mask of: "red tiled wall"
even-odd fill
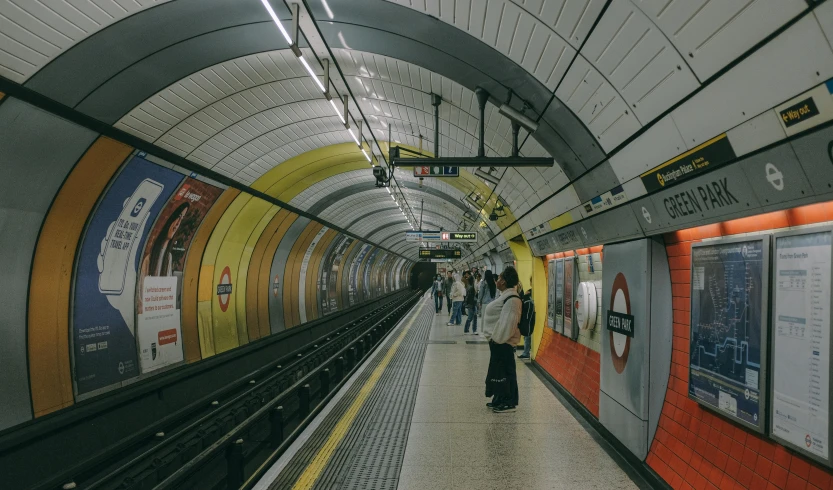
[[[600,357],[599,353],[548,328],[544,328],[542,339],[536,356],[535,361],[592,413],[598,418],[599,414],[600,368]],[[593,247],[575,251],[579,255],[601,252],[602,247]],[[549,259],[574,255],[571,251],[547,256],[544,265],[546,270]]]
[[[671,374],[658,428],[647,459],[648,465],[652,468],[675,489],[725,489],[740,488],[763,489],[833,489],[833,479],[830,472],[768,439],[748,431],[702,408],[688,397],[690,288],[691,244],[706,238],[795,226],[833,220],[833,203],[824,203],[670,233],[665,236],[672,279],[674,322]]]
[[[589,348],[565,337],[546,327],[543,335],[535,361],[587,408],[598,418],[599,410],[600,354]]]

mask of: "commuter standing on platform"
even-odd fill
[[[451,297],[451,289],[454,281],[452,276],[452,272],[449,271],[445,280],[443,284],[443,292],[446,299],[449,316],[451,314],[452,306],[453,308]]]
[[[465,287],[461,281],[459,274],[454,274],[450,298],[453,304],[453,310],[449,321],[447,324],[448,326],[455,325],[462,325],[462,308],[466,292]]]
[[[468,333],[470,324],[473,322],[473,333],[477,334],[477,313],[476,309],[477,301],[477,294],[474,285],[474,278],[470,275],[468,278],[468,282],[466,286],[465,305],[467,309],[467,320],[464,329],[464,333]]]
[[[495,285],[501,294],[484,308],[483,319],[483,334],[489,340],[490,358],[486,381],[486,396],[494,398],[487,404],[495,413],[514,412],[519,401],[514,349],[520,339],[519,323],[522,311],[522,302],[516,291],[519,280],[517,272],[513,266],[507,266],[498,278]]]
[[[497,291],[493,274],[489,269],[485,273],[485,277],[481,282],[480,286],[478,289],[478,310],[481,315],[484,307],[490,303],[496,296]]]
[[[475,311],[476,315],[480,316],[479,297],[480,285],[482,281],[481,273],[477,271],[474,276],[475,301]]]
[[[435,313],[439,313],[442,308],[443,300],[443,282],[441,274],[437,274],[434,281],[432,285],[432,294],[435,300]]]
[[[532,342],[532,335],[534,330],[536,317],[534,302],[532,298],[532,289],[529,289],[521,298],[523,302],[521,318],[519,326],[520,333],[524,336],[524,349],[522,354],[517,357],[522,359],[529,359]]]

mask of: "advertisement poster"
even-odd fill
[[[765,381],[761,372],[762,358],[765,353],[765,309],[766,293],[765,266],[768,260],[764,240],[751,240],[718,243],[692,247],[690,370],[689,394],[693,399],[757,430],[762,430],[762,400]]]
[[[139,291],[136,302],[140,371],[144,374],[181,361],[184,357],[180,326],[181,295],[184,266],[187,252],[200,224],[223,190],[215,186],[187,177],[159,214],[148,236],[140,264]],[[174,300],[171,307],[168,302],[168,295]]]
[[[776,237],[775,246],[774,298],[772,354],[772,435],[802,451],[829,462],[830,345],[831,230],[822,232]]]
[[[358,303],[360,297],[358,289],[358,270],[364,259],[367,253],[370,249],[370,245],[363,245],[351,266],[349,277],[349,302],[351,307]]]
[[[336,248],[333,258],[330,265],[330,269],[329,282],[327,292],[327,299],[329,307],[329,312],[334,312],[338,311],[339,288],[338,283],[339,272],[347,250],[353,242],[353,238],[342,236],[339,244]]]
[[[572,338],[576,338],[578,334],[574,334],[573,327],[573,289],[574,261],[571,257],[564,260],[564,299],[563,304],[564,330],[564,334]]]
[[[99,202],[96,210],[89,222],[78,254],[74,290],[72,324],[73,364],[77,393],[81,395],[133,378],[139,374],[135,329],[137,273],[148,230],[164,205],[183,179],[182,175],[137,156],[132,159],[115,178]]]
[[[299,288],[299,300],[300,324],[307,323],[306,305],[307,293],[306,289],[307,271],[312,254],[318,243],[329,229],[328,227],[322,227],[313,239],[303,257],[300,269]]]
[[[320,264],[318,277],[316,295],[318,307],[322,316],[327,315],[330,311],[328,297],[328,291],[330,288],[330,277],[332,266],[332,262],[335,256],[336,249],[342,241],[342,235],[339,234],[331,241],[325,252]]]
[[[143,279],[140,294],[143,309],[138,314],[138,329],[137,334],[139,346],[139,360],[142,373],[153,371],[162,367],[180,362],[184,359],[181,339],[180,316],[180,310],[177,306],[177,277],[160,277],[148,276]]]
[[[564,264],[564,259],[557,259],[555,263],[556,274],[555,281],[555,302],[554,306],[555,322],[555,330],[560,333],[564,334],[563,300]]]
[[[555,287],[556,282],[555,277],[555,260],[550,260],[548,264],[548,290],[547,313],[547,328],[555,329]]]
[[[372,293],[374,289],[374,284],[372,272],[373,266],[380,249],[374,248],[369,257],[363,272],[363,292],[362,301],[366,301],[372,297]]]

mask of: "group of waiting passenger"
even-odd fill
[[[518,403],[518,388],[514,352],[522,334],[524,338],[524,351],[518,358],[529,359],[535,319],[535,311],[531,288],[524,292],[515,268],[508,265],[496,279],[490,270],[486,270],[482,281],[479,271],[465,271],[461,274],[449,272],[444,280],[438,273],[432,286],[436,314],[442,310],[443,298],[447,298],[448,311],[450,316],[447,326],[462,325],[462,308],[466,307],[468,314],[463,333],[469,334],[469,326],[476,335],[478,316],[482,314],[482,334],[488,340],[491,354],[486,380],[486,396],[493,398],[486,406],[499,413],[515,411]]]

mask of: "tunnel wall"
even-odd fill
[[[0,321],[4,342],[0,346],[0,391],[4,402],[0,417],[0,431],[71,406],[81,401],[134,383],[182,365],[198,361],[371,300],[406,286],[410,262],[310,219],[249,194],[225,186],[13,98],[0,100],[0,157],[5,175],[0,185],[0,269],[8,290],[0,301],[6,312]],[[351,252],[359,247],[365,252],[359,256]]]

